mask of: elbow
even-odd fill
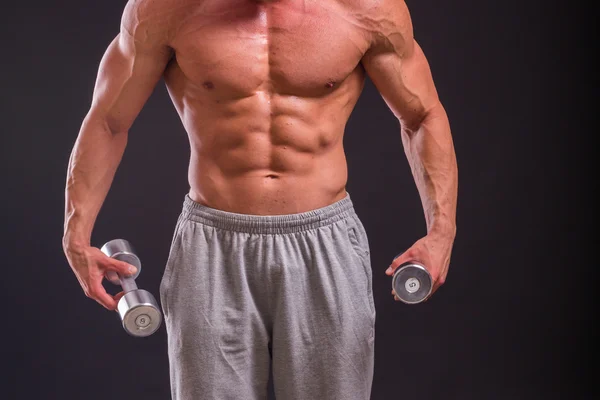
[[[85,118],[82,125],[82,130],[92,129],[94,131],[101,132],[115,136],[127,135],[128,131],[128,128],[118,121],[104,113],[92,108]]]
[[[446,118],[446,114],[442,105],[439,101],[427,108],[423,107],[417,110],[410,110],[414,111],[407,114],[398,118],[402,128],[402,132],[410,138],[413,137],[423,130],[423,127],[429,124],[433,121],[439,120],[439,118]]]
[[[402,129],[402,133],[410,138],[414,137],[419,131],[427,118],[428,113],[425,112],[421,113],[416,113],[408,117],[400,118],[399,119]]]

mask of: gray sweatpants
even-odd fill
[[[277,400],[369,400],[371,391],[374,365],[374,330],[376,314],[372,292],[372,275],[367,235],[348,196],[328,206],[304,213],[270,216],[245,215],[221,211],[198,204],[186,196],[182,213],[178,220],[160,291],[167,331],[172,400],[263,400],[267,398],[267,387],[271,365],[274,390]]]

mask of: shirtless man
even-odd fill
[[[67,176],[64,252],[86,295],[112,311],[121,295],[109,296],[101,284],[107,271],[130,273],[129,265],[110,259],[90,244],[91,231],[125,149],[128,130],[162,76],[190,140],[189,189],[178,221],[159,293],[167,327],[172,397],[178,400],[265,399],[271,361],[276,398],[283,400],[369,399],[373,378],[375,314],[368,239],[346,190],[347,168],[343,145],[344,128],[368,74],[400,123],[403,144],[423,205],[428,234],[392,262],[388,275],[406,260],[419,260],[427,266],[437,288],[445,281],[454,240],[457,190],[457,168],[448,119],[438,97],[426,58],[414,39],[406,3],[400,0],[130,0],[124,11],[120,30],[101,61],[92,103],[73,150]],[[365,132],[364,140],[375,140],[380,133],[374,124],[372,132]]]

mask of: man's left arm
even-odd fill
[[[421,261],[433,277],[433,292],[446,281],[456,230],[456,215],[458,176],[456,159],[448,117],[439,99],[427,60],[422,50],[414,39],[411,20],[405,2],[396,2],[385,13],[385,18],[373,18],[377,23],[372,30],[372,44],[362,60],[364,68],[391,110],[400,122],[402,142],[423,206],[427,229],[427,234],[394,260],[385,274],[392,275],[397,268],[406,261]]]

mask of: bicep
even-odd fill
[[[129,32],[122,30],[108,47],[100,63],[94,91],[90,115],[104,119],[113,132],[127,131],[151,94],[154,88],[161,77],[170,57],[170,52],[168,48],[159,44],[143,43],[138,42]]]
[[[363,60],[363,65],[368,75],[391,110],[406,128],[410,129],[418,127],[429,111],[440,103],[427,59],[419,45],[412,38],[407,48],[400,52],[393,48],[387,51],[382,51],[372,54],[367,53]]]

